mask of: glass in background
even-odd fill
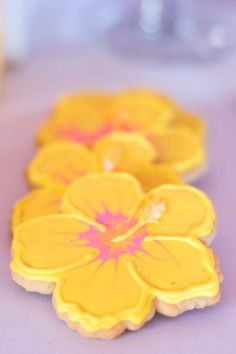
[[[203,61],[217,59],[234,47],[236,38],[235,27],[236,3],[232,4],[233,12],[226,1],[170,0],[136,0],[134,4],[133,10],[129,12],[116,23],[106,30],[106,39],[109,45],[115,49],[126,55],[140,57],[153,60],[168,61],[176,61],[180,60],[189,61]]]

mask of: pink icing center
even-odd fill
[[[129,218],[120,211],[116,213],[112,213],[109,209],[104,206],[104,211],[101,213],[96,212],[96,221],[102,224],[107,228],[102,232],[95,227],[91,225],[87,231],[79,234],[78,239],[87,241],[87,246],[95,248],[99,250],[99,254],[97,258],[102,260],[103,262],[108,260],[112,258],[117,260],[123,253],[129,254],[133,254],[138,251],[146,252],[142,248],[141,244],[144,238],[147,234],[146,226],[141,226],[132,233],[132,229],[137,225],[138,219],[134,217]],[[131,236],[125,239],[118,242],[112,242],[115,238],[124,234],[131,230]]]
[[[55,137],[59,139],[71,140],[85,144],[91,144],[98,140],[100,138],[106,135],[111,132],[113,131],[111,124],[107,124],[107,125],[95,131],[87,132],[82,130],[75,126],[59,127],[56,128],[54,132]]]

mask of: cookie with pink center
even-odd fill
[[[32,219],[32,217],[47,215],[60,212],[60,206],[63,194],[67,187],[77,179],[89,173],[99,173],[104,171],[115,172],[126,172],[135,175],[140,182],[144,190],[147,191],[164,183],[177,184],[183,184],[182,180],[170,165],[166,164],[156,164],[152,162],[155,158],[155,152],[152,146],[141,134],[137,133],[128,134],[120,132],[115,132],[99,140],[92,151],[84,145],[71,142],[60,142],[54,143],[40,149],[31,163],[28,169],[28,176],[30,184],[38,189],[31,192],[16,203],[12,217],[12,224],[13,228],[25,221]]]
[[[182,110],[169,98],[156,92],[148,90],[130,90],[111,95],[99,94],[94,93],[81,95],[75,94],[67,97],[59,101],[56,105],[52,114],[48,120],[43,124],[38,133],[38,140],[40,144],[45,144],[58,141],[71,141],[89,146],[94,146],[97,142],[113,132],[138,133],[146,137],[155,149],[157,157],[155,163],[159,163],[172,165],[176,172],[189,181],[198,177],[206,168],[207,163],[203,140],[205,129],[204,122],[199,118]]]
[[[53,294],[53,303],[59,317],[65,320],[69,326],[77,330],[85,336],[111,338],[119,335],[126,329],[137,330],[157,312],[170,316],[175,316],[185,311],[215,304],[220,299],[220,273],[214,253],[200,240],[208,238],[214,229],[215,215],[211,202],[203,193],[192,187],[184,186],[163,185],[145,194],[135,178],[128,174],[108,172],[81,177],[67,189],[62,199],[61,213],[33,219],[16,228],[12,246],[13,258],[11,264],[13,279],[29,291],[34,291],[46,294]]]

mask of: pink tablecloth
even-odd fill
[[[143,354],[166,353],[197,354],[201,353],[216,354],[220,353],[233,354],[236,350],[236,338],[235,334],[236,324],[236,238],[234,234],[236,227],[236,197],[235,193],[236,171],[235,151],[236,147],[236,78],[235,73],[236,57],[232,56],[221,62],[198,67],[180,66],[167,69],[159,66],[136,65],[133,61],[126,62],[96,48],[79,48],[81,50],[47,54],[43,57],[33,58],[29,65],[7,74],[0,102],[0,221],[1,228],[0,253],[0,354],[69,353],[124,354],[128,353]],[[214,308],[186,313],[174,319],[158,316],[137,333],[127,333],[115,341],[89,340],[68,329],[64,323],[57,319],[49,297],[27,293],[12,282],[8,266],[10,257],[9,213],[14,201],[25,193],[26,189],[24,174],[25,168],[34,153],[33,138],[35,130],[56,97],[71,90],[103,89],[112,90],[123,88],[129,86],[143,86],[156,88],[170,94],[185,106],[203,115],[209,123],[209,172],[196,184],[208,193],[215,203],[219,218],[218,236],[213,245],[220,258],[225,279],[222,285],[222,301]]]

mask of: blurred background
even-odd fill
[[[4,56],[6,62],[14,62],[26,60],[30,54],[39,52],[53,46],[66,45],[77,47],[82,43],[99,41],[126,55],[138,55],[146,59],[175,61],[179,59],[190,60],[199,60],[214,59],[233,47],[235,40],[235,0],[111,0],[1,0],[1,29],[3,36]]]
[[[25,75],[24,86],[30,85],[30,80],[36,80],[39,86],[44,85],[49,95],[54,81],[59,81],[58,94],[75,89],[118,89],[129,85],[159,88],[176,96],[176,91],[173,87],[181,77],[186,77],[186,86],[190,80],[189,71],[193,75],[190,81],[194,80],[195,73],[205,75],[204,71],[216,67],[224,68],[223,63],[233,56],[236,39],[236,1],[230,0],[90,0],[0,0],[0,8],[1,62],[5,79],[2,87],[6,89],[14,73],[16,81],[15,87],[20,80],[21,75]],[[169,75],[175,77],[173,84],[169,84]],[[191,85],[190,91],[195,89],[197,85]],[[209,86],[209,79],[204,84]],[[27,80],[27,74],[32,76]],[[203,93],[206,87],[202,87]]]
[[[57,97],[70,91],[98,89],[103,90],[116,90],[134,86],[152,88],[163,91],[186,104],[194,102],[194,106],[212,96],[227,95],[234,89],[234,71],[235,66],[234,53],[236,38],[236,0],[84,0],[0,0],[0,20],[2,81],[1,109],[5,112],[5,108],[10,99],[21,100],[21,110],[27,102],[28,111],[33,108],[36,100],[39,109],[41,104],[49,104]],[[37,96],[33,89],[37,87]]]

